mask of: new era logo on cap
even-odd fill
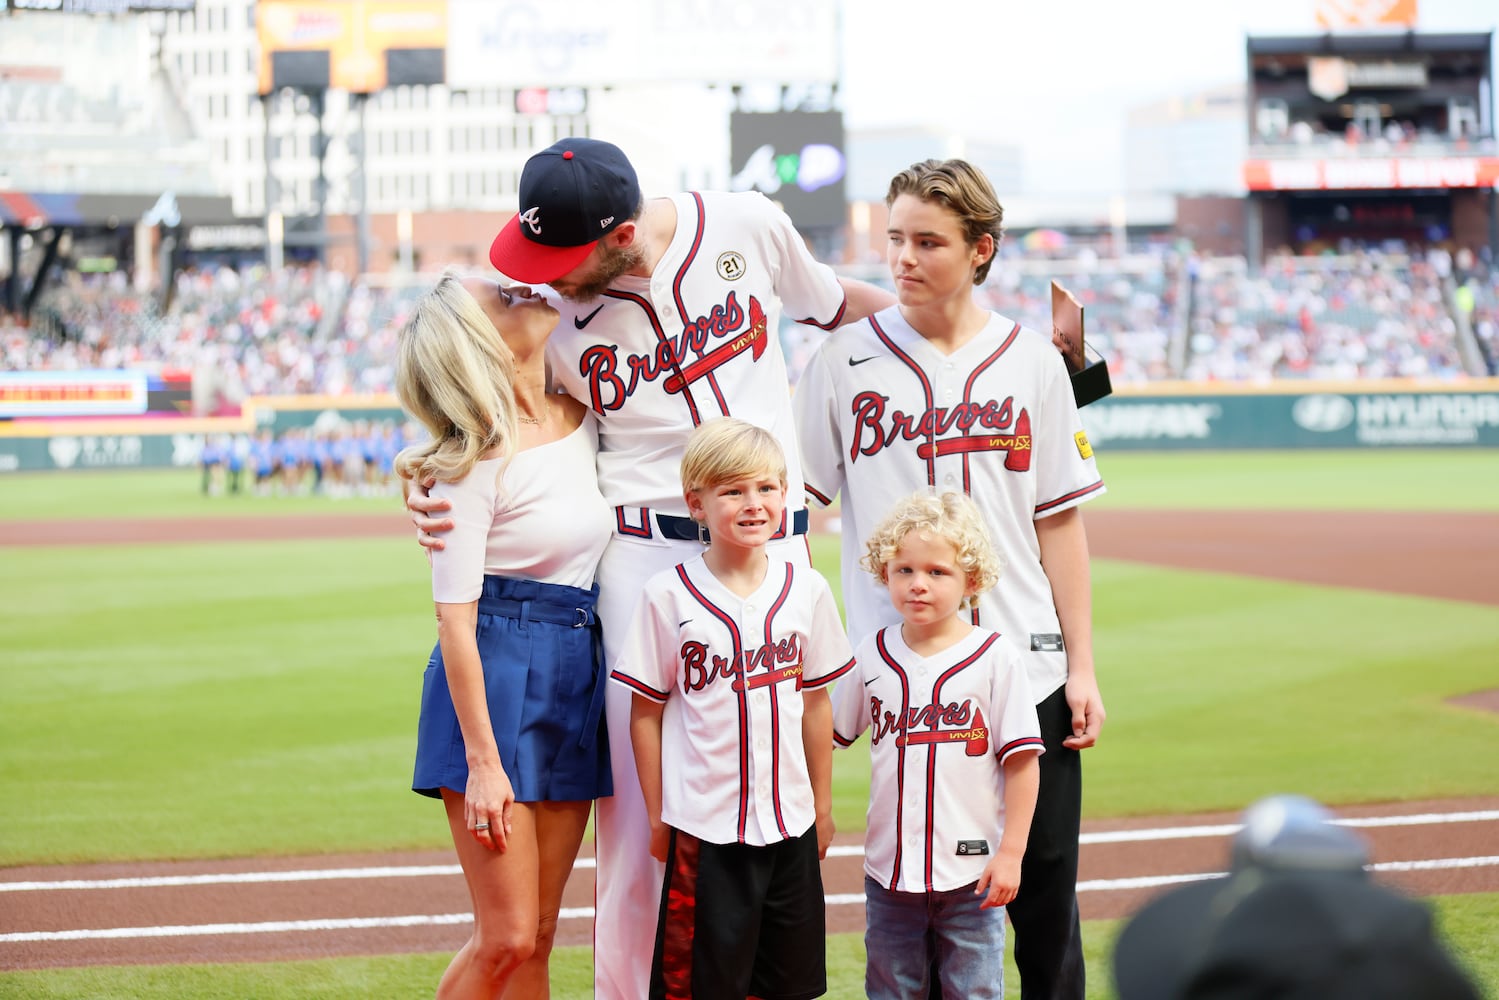
[[[510,220],[497,235],[490,250],[491,263],[504,274],[521,281],[539,283],[552,281],[571,271],[585,260],[599,239],[635,214],[641,201],[636,173],[620,149],[609,143],[585,138],[568,138],[529,158],[521,175],[518,198],[525,210]]]

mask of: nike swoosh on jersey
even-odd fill
[[[875,360],[878,356],[872,356],[858,359],[851,357],[848,360],[848,365],[851,367],[857,366],[869,361]]]
[[[585,328],[588,324],[598,313],[603,307],[602,303],[585,316],[580,317],[576,316],[572,319],[576,329],[581,330]]]
[[[682,620],[678,625],[679,629],[694,620],[692,619]]]

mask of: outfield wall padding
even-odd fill
[[[1499,447],[1499,378],[1432,387],[1387,383],[1283,383],[1272,388],[1170,383],[1120,390],[1080,411],[1091,442],[1099,452],[1113,451],[1429,447]],[[293,427],[307,427],[330,412],[351,420],[404,419],[394,397],[278,397],[248,401],[243,417],[176,421],[118,418],[112,420],[0,424],[0,473],[57,469],[197,466],[204,434],[241,433],[268,426],[278,433]]]

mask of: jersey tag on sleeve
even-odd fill
[[[1093,457],[1093,452],[1085,431],[1079,431],[1074,434],[1076,446],[1081,458],[1088,459]]]
[[[1062,635],[1058,633],[1032,633],[1030,637],[1030,651],[1063,652],[1064,648]]]
[[[983,839],[976,840],[961,840],[957,842],[956,854],[961,856],[974,855],[989,855],[989,849],[987,841]]]

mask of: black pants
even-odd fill
[[[1079,752],[1061,745],[1071,733],[1071,715],[1063,685],[1036,707],[1046,751],[1040,758],[1040,782],[1037,805],[1023,859],[1020,892],[1007,907],[1021,987],[1020,1000],[1084,1000],[1085,972],[1076,895],[1081,806],[1081,761]],[[933,968],[931,1000],[943,1000],[939,980]]]

